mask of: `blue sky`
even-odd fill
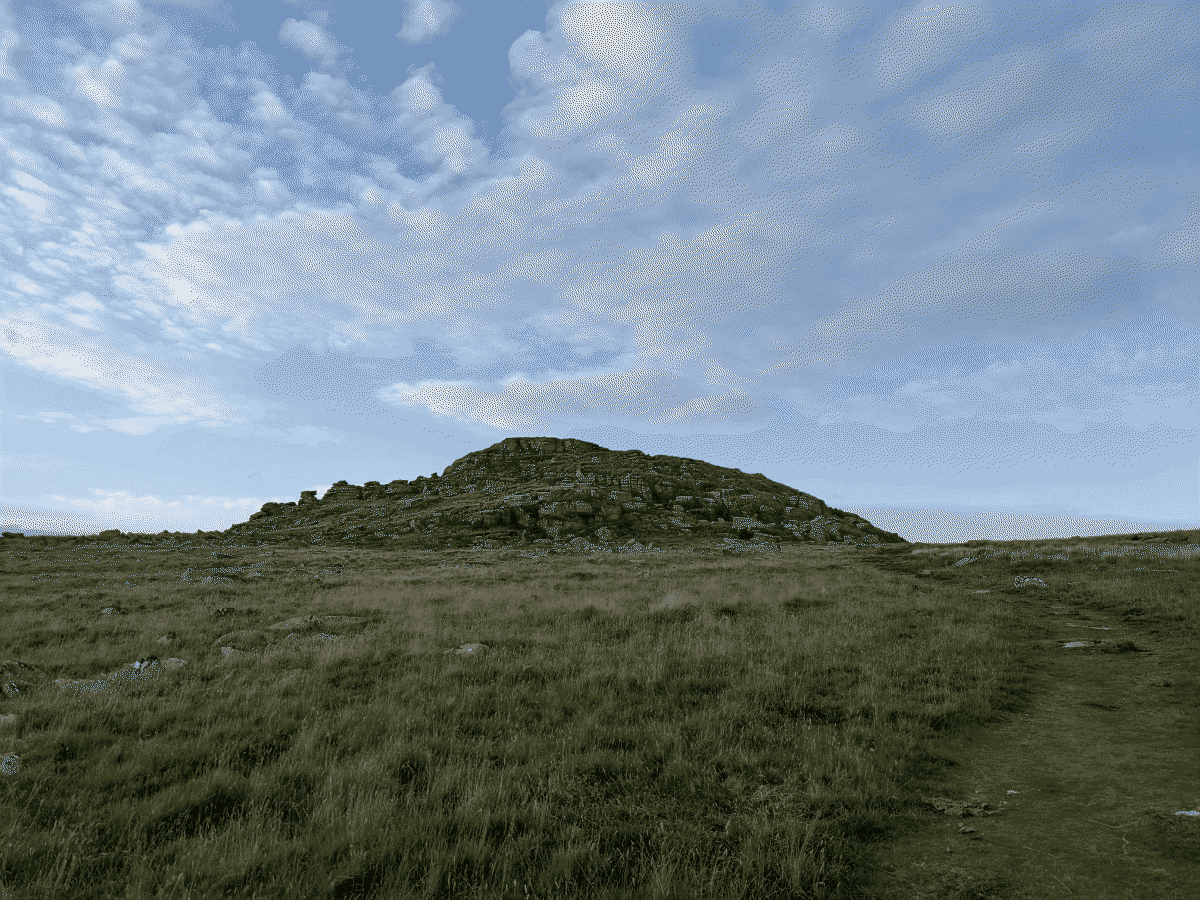
[[[3,357],[0,512],[5,530],[60,532],[223,529],[271,501],[334,483],[425,476],[510,435],[557,435],[757,471],[915,540],[1013,539],[1200,526],[1198,399],[1200,179],[1195,128],[1200,11],[1195,4],[892,6],[720,3],[685,5],[420,0],[416,2],[17,2],[0,2],[0,351]]]

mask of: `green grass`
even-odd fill
[[[0,779],[0,898],[242,898],[774,898],[860,897],[871,849],[894,836],[938,783],[945,762],[929,749],[933,740],[994,722],[1028,700],[1034,664],[1019,651],[1032,634],[1017,610],[1015,576],[1044,577],[1048,594],[1127,618],[1166,641],[1194,642],[1200,631],[1195,560],[1099,559],[1096,538],[1064,559],[994,557],[953,565],[979,548],[900,545],[880,550],[802,547],[756,558],[651,553],[532,559],[506,552],[395,553],[192,539],[115,542],[6,540],[0,658],[29,662],[55,678],[90,679],[152,654],[183,659],[188,665],[107,693],[77,696],[53,688],[0,703],[0,756],[19,758],[19,770]],[[271,623],[308,613],[364,617],[336,641],[266,629]],[[989,543],[1043,557],[1081,541]],[[229,659],[214,642],[231,631],[250,653]],[[194,583],[204,565],[238,581]],[[444,652],[473,641],[489,647],[473,657]],[[251,562],[268,565],[261,577],[245,574]],[[1172,572],[1125,572],[1139,566]]]

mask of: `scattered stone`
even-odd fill
[[[162,660],[155,656],[150,656],[125,665],[117,671],[96,679],[55,679],[52,684],[63,690],[110,690],[113,679],[121,685],[127,685],[143,676],[155,677],[163,671],[177,668],[187,665],[186,661],[174,658]],[[7,660],[0,666],[0,689],[7,700],[42,692],[51,686],[51,679],[44,671],[21,661]]]
[[[346,616],[318,616],[310,614],[296,617],[268,626],[271,630],[301,630],[327,625],[344,627],[366,622],[367,618]]]
[[[1043,581],[1035,577],[1016,577],[1014,581],[1014,587],[1018,588],[1026,586],[1043,587],[1049,586]]]
[[[5,660],[0,666],[0,691],[6,699],[12,699],[33,691],[48,683],[50,679],[46,673],[36,667],[18,660]]]
[[[461,655],[480,655],[489,649],[488,645],[479,643],[469,643],[456,648],[444,651],[444,653],[453,653]]]
[[[147,678],[156,678],[165,671],[181,668],[188,664],[185,660],[173,658],[161,660],[153,655],[126,665],[115,672],[93,679],[56,679],[54,683],[60,690],[75,694],[86,693],[111,693],[116,687],[131,687]]]
[[[963,834],[974,833],[976,832],[976,829],[968,825],[964,824],[958,828],[958,832]]]
[[[996,815],[998,811],[994,809],[985,801],[961,801],[939,797],[925,799],[924,803],[950,817],[982,817]]]

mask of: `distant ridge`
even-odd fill
[[[246,522],[232,525],[230,531],[243,534],[321,538],[406,549],[489,548],[535,544],[561,548],[686,547],[729,550],[758,549],[775,550],[784,542],[908,543],[901,536],[881,530],[860,517],[830,507],[818,498],[764,477],[687,458],[647,455],[638,450],[614,451],[586,441],[545,437],[513,437],[458,459],[440,475],[357,486],[339,480],[320,498],[306,490],[297,502],[267,503]]]

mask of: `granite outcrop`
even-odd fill
[[[297,502],[271,502],[230,530],[281,536],[311,534],[344,541],[435,549],[531,544],[590,546],[689,546],[725,549],[795,542],[907,543],[902,537],[878,528],[865,519],[830,506],[817,497],[764,477],[687,458],[647,455],[638,450],[614,451],[586,441],[545,437],[509,438],[456,460],[441,474],[358,485],[339,480],[318,499],[314,491],[304,491]]]

